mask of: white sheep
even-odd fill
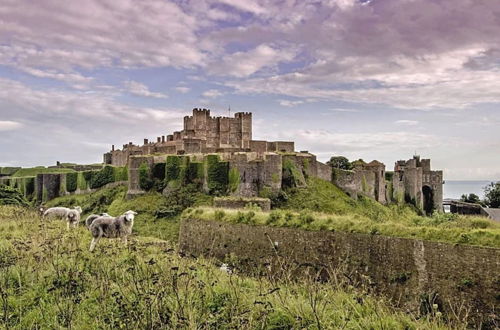
[[[71,209],[67,214],[66,218],[67,224],[67,230],[69,230],[71,225],[75,229],[80,221],[80,213],[79,211],[75,209]]]
[[[93,251],[97,243],[102,237],[111,238],[121,238],[124,243],[127,244],[127,239],[130,234],[131,236],[134,218],[137,213],[133,211],[129,210],[122,215],[114,218],[108,217],[99,217],[93,221],[89,228],[93,238],[90,245],[90,251]]]
[[[90,229],[90,226],[94,220],[100,217],[109,217],[113,218],[113,216],[112,216],[107,213],[102,213],[100,214],[92,214],[87,217],[85,221],[85,225],[87,229]]]
[[[67,224],[67,228],[69,231],[70,225],[76,227],[80,219],[80,215],[82,212],[81,206],[77,206],[73,209],[62,207],[53,207],[48,209],[44,211],[43,216],[44,219],[53,217],[62,219],[66,220]]]
[[[54,217],[62,219],[66,219],[69,211],[71,210],[70,208],[62,207],[53,207],[46,209],[43,213],[43,218],[49,218]],[[80,206],[77,206],[73,208],[81,214],[82,210]]]

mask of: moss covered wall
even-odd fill
[[[180,250],[188,255],[201,255],[214,257],[223,260],[231,255],[233,260],[238,260],[239,268],[245,272],[254,274],[269,270],[277,276],[283,270],[282,265],[288,266],[295,276],[300,276],[309,271],[326,275],[325,268],[341,269],[341,274],[347,274],[352,284],[370,288],[376,293],[380,293],[392,298],[394,304],[417,312],[426,303],[424,298],[434,297],[433,303],[438,304],[440,310],[452,318],[452,312],[463,313],[468,309],[476,323],[498,321],[498,309],[500,305],[500,249],[467,246],[381,236],[339,232],[313,231],[304,231],[297,229],[247,225],[191,219],[182,221],[179,242]]]

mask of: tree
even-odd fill
[[[348,159],[346,157],[340,156],[332,156],[328,162],[326,163],[329,165],[333,168],[336,168],[345,170],[349,170],[352,168],[350,163]]]
[[[493,183],[492,181],[492,183],[484,188],[485,194],[485,204],[490,207],[493,208],[499,208],[500,206],[500,182]]]
[[[481,204],[480,198],[476,194],[472,193],[468,194],[463,194],[460,199],[460,201],[464,202],[471,203]]]

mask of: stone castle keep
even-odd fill
[[[294,142],[277,141],[273,142],[252,140],[252,114],[243,112],[235,113],[234,118],[226,117],[210,117],[210,110],[194,108],[192,116],[184,116],[184,130],[165,136],[157,137],[156,142],[145,139],[142,146],[135,145],[131,142],[124,144],[122,150],[115,150],[114,145],[109,153],[104,154],[104,163],[119,166],[127,165],[130,156],[157,154],[175,154],[180,155],[184,154],[234,152],[256,152],[260,153],[272,151],[294,152]]]
[[[128,166],[129,176],[129,195],[144,193],[140,183],[139,172],[142,165],[147,164],[152,172],[156,166],[162,165],[168,167],[168,159],[177,158],[176,162],[183,162],[185,167],[198,165],[199,180],[203,181],[203,189],[210,191],[209,164],[216,154],[218,163],[224,165],[232,181],[228,193],[234,196],[251,197],[258,196],[262,190],[278,191],[292,180],[296,187],[307,186],[307,177],[317,177],[332,182],[352,197],[366,196],[384,204],[394,201],[411,203],[428,215],[435,210],[442,210],[442,190],[443,178],[442,171],[431,171],[429,159],[421,159],[417,156],[407,161],[397,161],[393,172],[386,172],[384,164],[375,160],[368,163],[358,162],[353,170],[333,169],[329,166],[317,160],[315,155],[305,152],[295,152],[294,142],[284,141],[258,141],[252,139],[252,114],[244,112],[235,113],[234,117],[211,117],[210,110],[194,108],[192,116],[184,116],[184,130],[165,136],[160,136],[153,142],[145,138],[142,146],[129,143],[124,145],[122,150],[113,149],[104,155],[104,163],[116,166]]]

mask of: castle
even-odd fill
[[[144,164],[148,165],[152,172],[156,165],[169,166],[167,154],[177,158],[176,163],[183,162],[185,167],[192,165],[199,166],[204,189],[209,191],[208,158],[215,154],[224,166],[227,176],[232,175],[233,183],[229,193],[235,196],[251,197],[259,195],[263,190],[278,191],[290,180],[298,187],[306,185],[307,177],[318,177],[335,184],[352,197],[366,196],[384,204],[395,201],[411,203],[428,215],[435,210],[442,210],[443,186],[443,171],[431,171],[429,159],[421,159],[417,156],[407,161],[397,161],[393,172],[386,172],[385,165],[375,160],[368,163],[358,161],[352,171],[333,168],[317,160],[315,155],[305,152],[296,152],[294,142],[286,141],[262,141],[252,140],[252,114],[245,112],[235,113],[234,118],[226,117],[211,117],[210,110],[194,108],[192,116],[184,116],[184,129],[170,135],[158,137],[154,143],[144,138],[144,144],[140,146],[130,143],[123,145],[123,150],[115,150],[113,146],[111,151],[104,154],[104,163],[116,166],[128,166],[129,176],[129,195],[140,194],[144,192],[141,186],[139,176],[139,167]]]
[[[294,142],[280,141],[273,142],[252,140],[252,114],[245,112],[235,113],[234,118],[226,117],[211,117],[210,110],[194,108],[192,116],[184,116],[184,129],[167,136],[157,137],[156,142],[145,139],[142,146],[135,145],[131,142],[124,144],[122,150],[116,150],[112,145],[112,150],[104,155],[104,163],[116,166],[126,166],[130,156],[157,154],[175,154],[180,155],[184,154],[238,152],[255,152],[259,153],[270,152],[294,152]]]

